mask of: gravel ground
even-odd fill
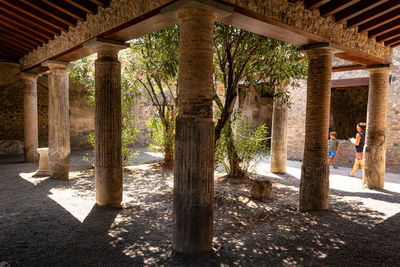
[[[71,162],[71,181],[61,181],[44,178],[31,178],[38,165],[12,162],[21,161],[18,157],[0,158],[0,266],[141,266],[145,265],[186,266],[284,266],[288,265],[305,266],[400,266],[400,175],[388,174],[385,190],[373,190],[361,189],[361,179],[344,176],[349,169],[342,168],[331,171],[330,210],[322,212],[310,212],[302,213],[298,211],[299,162],[288,162],[288,174],[278,176],[267,172],[269,166],[268,161],[260,164],[253,176],[268,177],[273,183],[272,199],[262,202],[249,199],[250,182],[234,183],[224,180],[221,173],[216,172],[215,193],[215,227],[213,251],[207,254],[188,257],[172,252],[171,240],[172,230],[172,199],[173,173],[169,170],[162,170],[157,163],[145,163],[160,160],[159,155],[142,150],[142,155],[133,166],[128,167],[124,173],[124,202],[127,208],[120,210],[99,209],[94,204],[94,191],[93,170],[86,169],[90,166],[79,160],[84,152],[74,152]]]

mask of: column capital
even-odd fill
[[[94,53],[98,52],[98,58],[104,58],[106,57],[116,59],[118,58],[118,54],[119,50],[125,49],[130,47],[130,44],[122,41],[109,39],[99,38],[95,38],[88,41],[83,44],[83,47],[88,49],[92,52]]]
[[[298,48],[298,51],[302,52],[306,52],[308,55],[313,54],[333,54],[343,52],[346,50],[344,49],[339,46],[332,43],[326,42],[323,43],[318,43],[305,45]]]
[[[37,76],[41,76],[40,74],[25,72],[20,72],[18,75],[18,77],[24,80],[29,80],[33,79],[31,80],[35,80],[39,77]]]
[[[216,17],[220,19],[228,16],[233,14],[234,10],[233,8],[211,0],[178,0],[178,1],[161,9],[161,14],[177,19],[178,18],[177,14],[179,10],[189,8],[193,8],[209,10],[215,12],[216,12]]]
[[[363,69],[369,71],[370,75],[372,73],[378,73],[389,74],[391,70],[395,69],[395,67],[391,64],[381,64],[379,65],[372,65],[364,67]]]
[[[61,61],[49,60],[42,62],[41,66],[47,67],[51,70],[52,69],[65,69],[73,64],[70,64],[72,63]]]

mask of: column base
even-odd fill
[[[383,189],[384,187],[385,166],[386,156],[386,150],[384,144],[380,145],[366,145],[364,148],[364,157],[363,162],[364,160],[363,179],[363,187],[373,189]]]
[[[280,151],[274,150],[273,153],[271,152],[271,161],[270,168],[272,173],[282,174],[286,173],[286,166],[287,154],[286,150],[282,151]]]
[[[328,209],[329,187],[329,166],[327,163],[320,166],[311,166],[307,167],[303,163],[302,168],[300,186],[300,197],[299,210],[301,211],[324,210]]]
[[[118,208],[122,208],[121,201],[122,203],[122,167],[109,168],[96,166],[95,169],[95,177],[96,199],[96,204],[101,207]]]
[[[201,197],[194,193],[189,194],[174,192],[174,204],[173,223],[174,227],[173,232],[173,243],[172,241],[173,249],[177,252],[187,254],[194,254],[211,251],[212,250],[213,228],[213,203],[206,205],[193,205],[192,200]]]

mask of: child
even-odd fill
[[[356,128],[357,132],[356,139],[352,138],[350,140],[353,145],[355,145],[356,153],[356,159],[354,164],[353,169],[350,173],[349,171],[349,176],[353,177],[358,168],[361,167],[362,170],[363,168],[363,150],[365,142],[365,137],[366,123],[362,122],[358,123]]]
[[[335,155],[338,153],[340,146],[339,142],[336,138],[337,134],[336,132],[330,132],[330,138],[328,142],[329,146],[328,149],[329,159],[328,164],[332,163],[333,166],[336,170],[337,168],[334,161],[334,159]]]

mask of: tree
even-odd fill
[[[222,81],[225,93],[224,102],[219,97],[214,87],[214,100],[217,105],[219,117],[215,129],[215,143],[219,140],[224,127],[228,127],[225,132],[230,137],[226,140],[233,140],[226,144],[228,152],[229,161],[231,172],[235,178],[242,178],[246,174],[240,167],[240,159],[237,154],[234,142],[231,117],[238,94],[238,83],[242,81],[244,85],[251,86],[257,86],[262,90],[271,93],[276,97],[281,97],[288,102],[289,98],[288,92],[282,89],[289,84],[295,84],[297,79],[301,79],[305,76],[307,68],[305,59],[297,50],[296,46],[283,42],[265,37],[231,26],[220,23],[216,23],[215,32],[214,51],[214,72],[216,81]]]
[[[129,53],[135,58],[130,67],[134,74],[134,83],[139,88],[143,88],[151,100],[157,111],[155,115],[148,123],[152,130],[153,145],[160,146],[164,154],[164,163],[167,167],[173,165],[174,157],[175,125],[176,117],[178,112],[176,95],[177,89],[178,62],[179,31],[177,26],[173,26],[132,41]]]

